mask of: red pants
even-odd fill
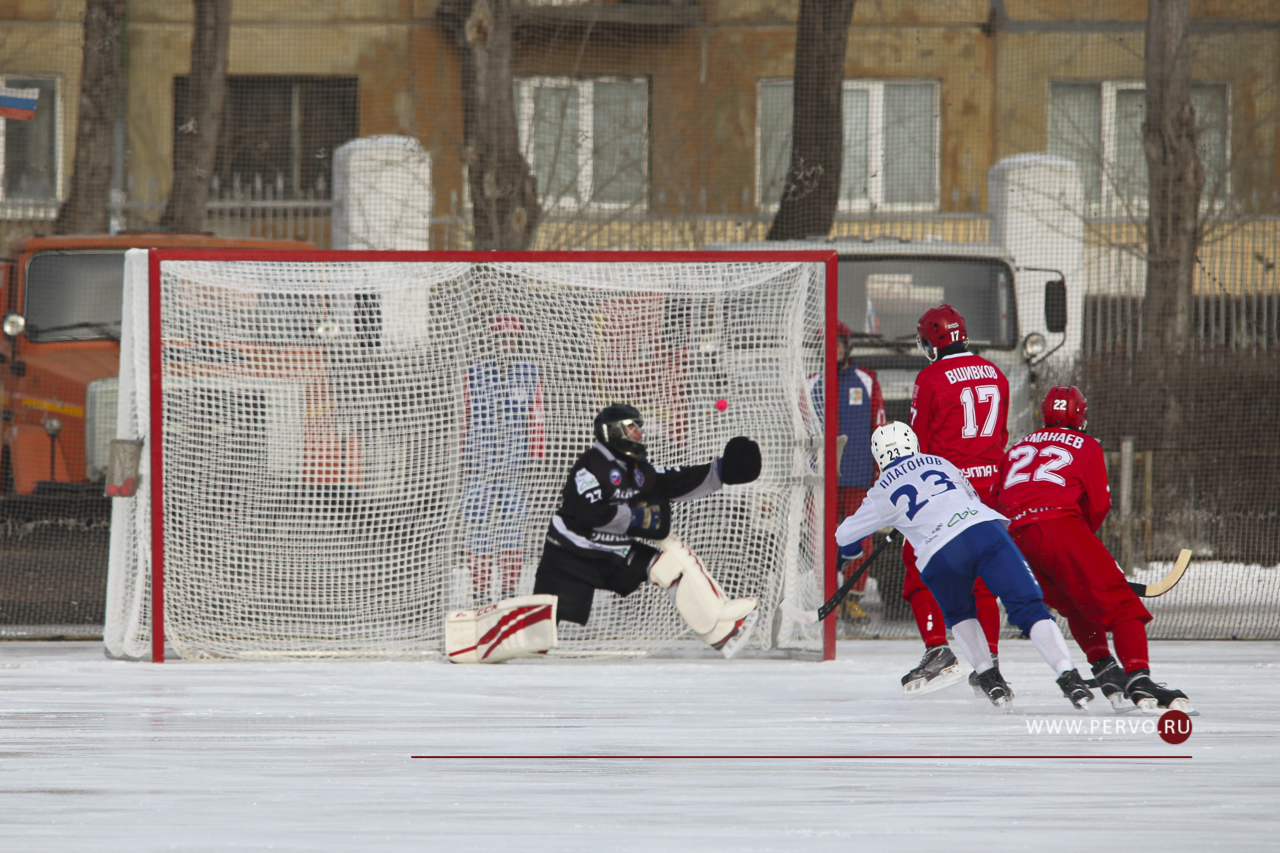
[[[837,518],[841,520],[855,513],[866,496],[868,490],[854,487],[837,486]],[[844,577],[857,570],[871,553],[873,549],[873,537],[869,536],[862,541],[862,556],[848,561],[844,567]],[[855,583],[853,590],[860,593],[864,591],[867,580],[866,574]],[[844,579],[838,578],[838,582]]]
[[[1011,531],[1011,536],[1030,564],[1042,588],[1045,603],[1067,618],[1074,637],[1091,662],[1107,655],[1106,631],[1114,634],[1117,654],[1128,671],[1148,665],[1145,626],[1153,618],[1142,601],[1130,588],[1122,572],[1111,555],[1082,519],[1071,516],[1035,522]]]
[[[473,595],[477,607],[496,602],[501,599],[513,597],[517,594],[522,571],[522,553],[518,551],[500,551],[496,555],[468,553],[467,559],[471,577]]]
[[[909,604],[926,648],[946,643],[946,630],[943,613],[921,578],[916,564],[914,548],[908,542],[904,542],[902,556],[905,568],[902,597]],[[973,584],[979,621],[987,638],[991,655],[997,655],[1000,629],[999,609],[995,597],[987,588],[980,578]],[[971,482],[983,502],[989,504],[990,491],[995,482],[991,479],[987,481]]]

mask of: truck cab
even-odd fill
[[[3,308],[0,345],[0,495],[47,495],[101,491],[111,439],[115,437],[121,324],[124,253],[133,248],[243,249],[315,249],[307,242],[224,238],[201,234],[139,234],[33,237],[16,240],[0,271],[0,304]]]
[[[901,241],[897,239],[833,243],[839,257],[838,315],[854,332],[853,356],[859,365],[878,372],[889,419],[909,422],[911,393],[916,374],[929,363],[916,344],[917,319],[929,308],[944,303],[954,306],[965,319],[970,350],[993,362],[1008,377],[1010,388],[1009,425],[1011,436],[1020,437],[1035,429],[1035,364],[1047,354],[1049,343],[1060,344],[1065,322],[1065,281],[1052,272],[1020,270],[1006,250],[989,245]],[[1039,298],[1020,303],[1019,294],[1037,293],[1037,288],[1019,278],[1031,278],[1043,286],[1044,308]]]
[[[797,241],[714,245],[713,249],[834,250],[838,257],[838,317],[852,329],[854,340],[852,354],[858,366],[877,371],[889,419],[910,423],[910,400],[916,374],[929,363],[916,344],[916,323],[928,308],[944,303],[952,305],[965,317],[970,349],[995,363],[1008,378],[1010,386],[1009,427],[1012,438],[1019,438],[1035,429],[1035,365],[1064,342],[1067,309],[1065,276],[1055,270],[1020,268],[1007,250],[991,245],[879,238],[864,240]]]

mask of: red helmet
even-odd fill
[[[1041,412],[1045,427],[1065,427],[1081,430],[1085,429],[1087,421],[1087,400],[1077,386],[1054,386],[1047,393],[1042,403]]]
[[[844,321],[837,320],[836,325],[836,333],[837,337],[846,339],[846,344],[852,338],[853,332]],[[826,327],[819,327],[815,332],[814,336],[816,341],[820,342],[824,340],[827,331]]]
[[[843,345],[845,357],[839,368],[842,369],[850,363],[852,359],[853,333],[849,326],[842,321],[837,320],[836,326],[836,330],[838,341]]]
[[[835,329],[837,338],[845,347],[846,359],[851,358],[851,351],[853,343],[853,333],[849,326],[842,321],[837,320]],[[825,340],[827,328],[824,326],[817,329],[814,336],[816,341],[820,344]]]
[[[938,350],[950,345],[968,341],[964,318],[960,313],[950,305],[942,304],[927,311],[922,315],[917,325],[917,330],[920,341],[933,349]]]
[[[491,334],[499,335],[520,336],[525,332],[525,326],[522,320],[515,314],[496,314],[491,320],[488,327]]]

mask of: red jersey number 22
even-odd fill
[[[961,390],[960,397],[964,414],[964,424],[961,435],[965,438],[984,437],[993,436],[996,430],[1000,405],[1000,391],[997,385],[981,385],[974,387],[966,387]],[[978,425],[978,404],[987,404],[988,408],[980,432]]]
[[[1031,480],[1053,483],[1062,486],[1066,486],[1066,480],[1056,472],[1072,463],[1073,457],[1069,450],[1051,445],[1038,450],[1032,445],[1020,445],[1012,450],[1009,455],[1012,463],[1007,472],[1003,487],[1007,489],[1017,484]],[[1028,474],[1025,470],[1038,455],[1043,461],[1033,474]]]

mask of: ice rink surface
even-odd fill
[[[1152,646],[1153,676],[1187,692],[1200,713],[1189,741],[1169,746],[1142,724],[1156,717],[1115,716],[1100,696],[1092,714],[1072,711],[1028,641],[1004,641],[1001,666],[1017,695],[1014,714],[1001,714],[962,685],[912,700],[902,696],[898,678],[920,658],[918,641],[848,641],[833,663],[778,660],[644,660],[628,662],[536,662],[484,667],[429,662],[129,663],[104,660],[99,643],[0,642],[4,744],[0,749],[0,847],[9,851],[279,850],[284,851],[800,851],[1277,850],[1280,844],[1280,642],[1156,642]],[[414,759],[419,755],[536,757]]]

